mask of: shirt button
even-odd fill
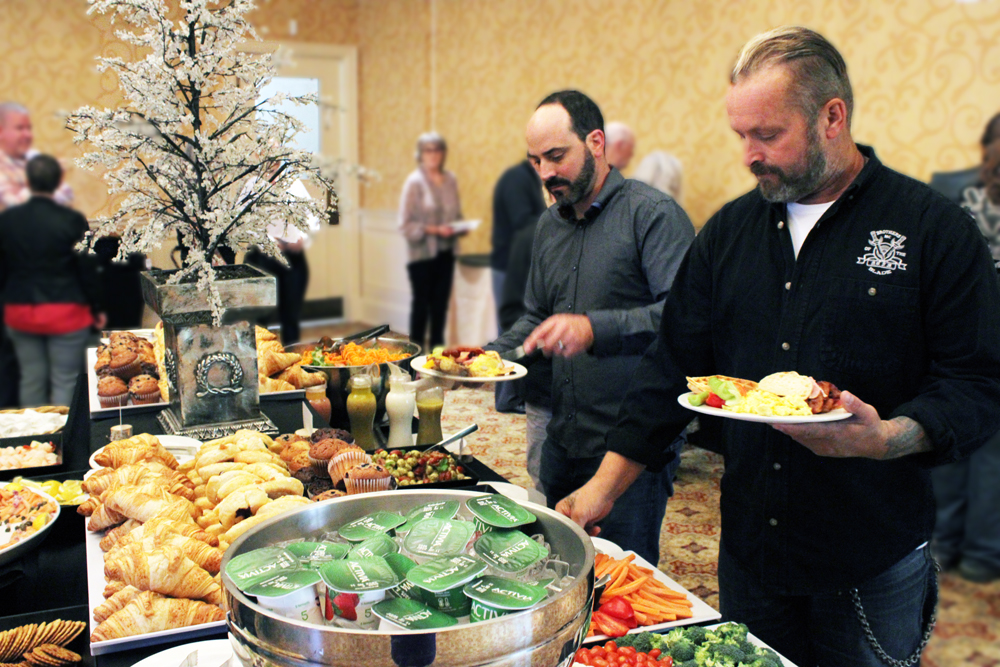
[[[573,271],[576,271],[577,269],[576,265],[575,267],[574,265],[572,268]]]
[[[776,526],[778,522],[776,519],[772,518],[769,520],[769,524],[772,526]]]
[[[776,471],[781,469],[781,464],[776,462],[773,465],[774,470],[776,470]]]
[[[783,350],[787,351],[790,350],[791,345],[787,342],[783,342],[781,346]]]
[[[568,415],[568,419],[571,420],[572,420],[575,418],[575,414],[573,413],[569,413]]]
[[[875,296],[877,292],[876,287],[872,287],[868,289],[868,292],[869,296]]]
[[[791,282],[786,282],[785,285],[785,289],[790,291],[792,284]]]
[[[565,378],[564,381],[565,384],[569,384],[570,383],[570,379],[569,378]]]
[[[778,221],[780,222],[776,225],[779,230],[784,228],[785,224],[784,221]]]

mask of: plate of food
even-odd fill
[[[485,351],[481,348],[464,346],[448,348],[440,352],[414,358],[411,363],[411,369],[422,374],[468,383],[485,383],[509,381],[525,377],[529,370],[520,364],[502,360],[496,351]]]
[[[39,545],[45,534],[60,516],[60,504],[45,492],[17,483],[0,484],[0,566],[19,558]]]
[[[690,391],[680,395],[677,400],[681,406],[702,414],[746,421],[773,424],[811,424],[843,420],[853,416],[840,405],[840,391],[831,383],[814,379],[791,371],[770,374],[758,382],[720,375],[687,378]]]

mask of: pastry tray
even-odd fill
[[[90,651],[93,656],[141,647],[217,634],[226,632],[226,621],[219,621],[204,624],[110,640],[90,643]],[[106,583],[104,575],[104,554],[99,545],[105,532],[88,531],[84,525],[87,566],[88,600],[88,628],[84,631],[89,638],[96,627],[92,611],[105,600],[103,593]]]
[[[52,442],[55,447],[55,453],[57,457],[56,463],[50,465],[21,468],[8,468],[0,469],[0,481],[6,481],[18,476],[26,477],[43,475],[48,471],[60,470],[63,464],[62,431],[53,434],[20,436],[0,439],[0,448],[11,447],[19,447],[27,445],[34,441],[45,442]]]

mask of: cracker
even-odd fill
[[[13,636],[12,631],[2,631],[0,634],[0,663],[1,663],[13,655],[8,655],[12,642]]]
[[[35,636],[38,624],[29,624],[15,629],[15,640],[12,649],[14,656],[19,656],[23,654],[32,643]]]
[[[67,633],[57,642],[50,642],[61,646],[65,646],[72,642],[75,638],[81,634],[87,625],[85,621],[73,621],[68,623]]]
[[[80,655],[67,649],[51,644],[47,644],[35,648],[35,653],[42,653],[57,660],[62,664],[68,664],[78,662],[82,659]]]

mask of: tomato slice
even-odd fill
[[[710,393],[707,399],[705,400],[705,404],[715,408],[722,408],[725,403],[723,399],[714,393]]]

